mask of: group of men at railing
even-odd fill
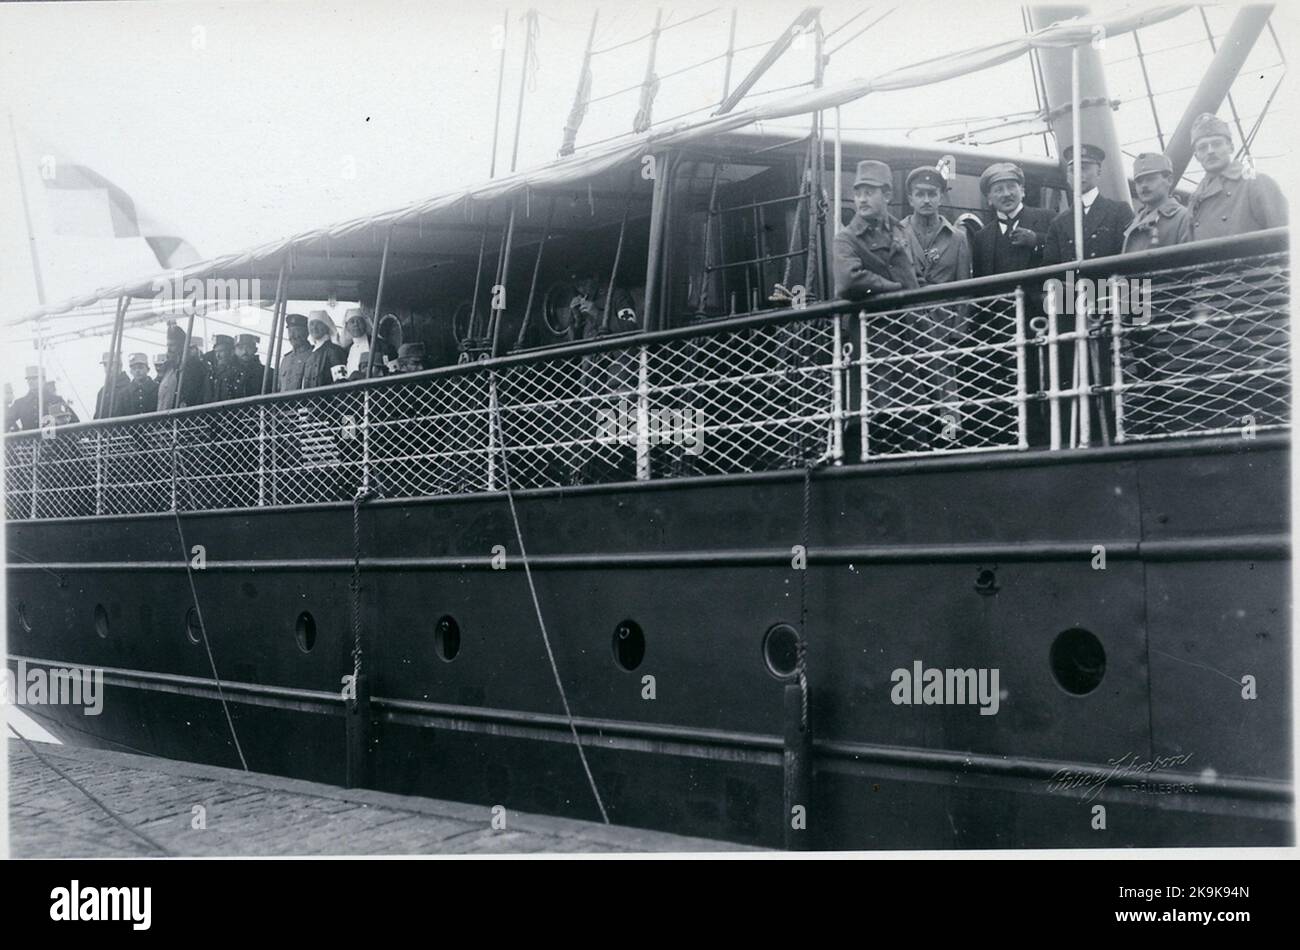
[[[912,214],[899,221],[887,212],[892,193],[892,172],[883,161],[860,161],[853,187],[855,218],[834,238],[835,296],[849,299],[1066,262],[1096,258],[1279,227],[1287,223],[1287,203],[1275,181],[1235,160],[1230,126],[1213,114],[1204,113],[1191,126],[1192,151],[1206,173],[1184,206],[1175,196],[1173,166],[1164,154],[1142,153],[1134,161],[1133,179],[1141,206],[1136,215],[1128,203],[1099,195],[1101,168],[1107,157],[1100,147],[1084,143],[1079,150],[1083,228],[1083,254],[1075,254],[1075,208],[1057,214],[1025,205],[1024,172],[1013,163],[1001,162],[989,166],[980,177],[981,193],[996,217],[985,226],[973,215],[964,215],[954,224],[939,213],[948,189],[947,169],[920,166],[907,175],[905,186]],[[1069,146],[1061,156],[1068,175],[1073,177],[1074,150]]]
[[[215,335],[212,349],[205,352],[203,339],[196,336],[187,342],[185,331],[173,322],[167,328],[167,353],[154,356],[152,376],[148,355],[139,351],[128,356],[129,375],[109,352],[101,360],[106,379],[95,400],[94,419],[122,417],[243,398],[270,392],[286,392],[402,372],[415,372],[426,368],[423,343],[400,343],[396,316],[385,316],[375,343],[380,358],[370,359],[371,321],[361,309],[352,309],[345,317],[345,338],[342,342],[327,310],[312,311],[310,315],[288,314],[285,320],[289,344],[276,371],[268,372],[258,353],[259,338],[255,334]],[[44,379],[40,367],[28,366],[26,374],[29,392],[18,399],[5,399],[5,431],[34,430],[40,426],[42,408],[45,421],[60,426],[80,421],[76,413],[57,392],[54,381]]]

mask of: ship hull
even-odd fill
[[[182,515],[183,547],[173,515],[9,523],[10,667],[103,667],[106,696],[98,716],[74,706],[31,706],[39,720],[68,741],[220,764],[343,784],[589,818],[600,817],[573,735],[577,732],[610,821],[750,844],[831,848],[933,848],[1275,845],[1291,844],[1289,439],[1259,436],[1049,453],[1001,453],[823,468],[810,476],[788,472],[518,492],[514,499],[538,598],[535,609],[506,496],[490,495]],[[803,628],[815,752],[804,828],[791,836],[782,778],[789,683],[768,669],[763,637],[780,622]],[[897,672],[924,668],[998,671],[998,702],[900,702]],[[1088,631],[1105,652],[1096,688],[1076,695],[1058,640],[1068,630]],[[344,695],[356,667],[371,699],[359,733]],[[632,620],[644,637],[644,657],[630,671],[616,632]],[[186,620],[194,586],[212,656]],[[573,721],[565,713],[537,615],[540,611]],[[460,632],[453,658],[436,625],[447,616]]]

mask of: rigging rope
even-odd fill
[[[173,444],[172,489],[172,510],[181,547],[183,560],[202,639],[227,724],[243,770],[247,772],[249,768],[240,744],[208,638],[194,579],[189,547],[185,540],[177,503],[177,478],[181,463],[178,448],[179,432],[174,429]],[[189,500],[193,502],[192,493]]]
[[[70,775],[38,751],[30,740],[17,731],[12,724],[7,724],[10,730],[39,762],[49,768],[66,781],[73,786],[123,828],[166,856],[174,856],[169,849],[142,831],[128,823],[101,800]]]
[[[557,688],[565,716],[587,780],[600,814],[602,822],[608,825],[610,821],[582,745],[563,683],[561,679],[541,609],[529,562],[513,495],[503,431],[500,418],[500,406],[494,403],[491,412],[490,424],[496,432],[496,440],[502,463],[502,483],[508,502],[516,538],[530,594],[549,663]],[[495,388],[497,376],[496,371],[489,371],[489,378]]]

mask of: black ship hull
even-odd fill
[[[366,501],[356,514],[348,503],[183,515],[184,549],[172,514],[9,523],[10,665],[103,667],[106,698],[97,717],[74,706],[29,706],[36,718],[67,741],[239,767],[232,730],[250,770],[586,818],[599,816],[572,734],[580,737],[611,822],[775,847],[787,840],[782,764],[788,679],[769,669],[764,634],[783,621],[804,630],[815,754],[804,846],[839,849],[1283,845],[1292,843],[1288,438],[1263,435],[1048,453],[1002,453],[821,468],[809,478],[807,575],[792,567],[803,539],[806,488],[802,471],[516,492],[515,501],[546,627],[574,720],[565,717],[522,566],[506,496],[498,493],[413,501]],[[900,704],[892,674],[923,668],[997,669],[1000,688],[996,715],[973,704]],[[1084,695],[1070,692],[1069,655],[1068,630],[1089,631],[1105,652],[1099,683]],[[341,693],[354,667],[354,605],[363,635],[360,665],[371,697],[359,757]],[[193,580],[213,660],[185,616]],[[631,620],[644,640],[644,657],[619,651]],[[196,544],[207,562],[186,572]]]

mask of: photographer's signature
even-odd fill
[[[1181,791],[1196,792],[1194,785],[1156,785],[1136,778],[1156,772],[1162,772],[1188,763],[1192,757],[1192,753],[1162,756],[1146,761],[1140,760],[1137,754],[1132,752],[1107,761],[1108,771],[1099,773],[1092,771],[1084,772],[1067,769],[1059,769],[1048,783],[1048,792],[1086,789],[1081,801],[1088,802],[1094,800],[1111,780],[1118,779],[1123,782],[1121,787],[1130,790],[1169,793]]]

